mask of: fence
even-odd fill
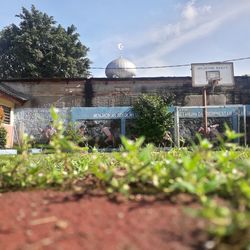
[[[126,136],[126,121],[129,119],[133,119],[134,115],[131,107],[94,107],[90,108],[80,107],[76,107],[71,109],[71,117],[73,122],[80,120],[110,120],[117,119],[121,120],[121,134]],[[240,133],[240,121],[243,116],[243,125],[244,141],[244,145],[248,144],[247,143],[247,116],[250,117],[250,105],[228,105],[224,106],[207,106],[208,112],[208,118],[230,118],[232,122],[232,129]],[[174,113],[175,126],[174,133],[175,142],[176,146],[180,147],[180,128],[179,124],[180,118],[190,118],[194,119],[198,118],[202,118],[204,106],[186,106],[184,107],[169,107],[170,112]]]
[[[74,122],[85,120],[120,120],[120,131],[122,135],[126,135],[126,124],[134,118],[134,114],[131,107],[74,107],[70,108],[58,109],[58,112],[65,118],[65,124],[70,120]],[[15,131],[23,130],[26,133],[34,136],[39,135],[38,131],[38,127],[42,127],[49,123],[50,117],[49,109],[39,108],[34,109],[30,108],[15,109]],[[244,142],[245,146],[247,143],[247,118],[250,117],[250,105],[228,105],[224,106],[207,106],[208,112],[208,117],[221,118],[229,118],[232,122],[232,129],[239,133],[243,123]],[[203,114],[203,106],[186,106],[184,107],[169,107],[170,112],[174,113],[175,126],[174,133],[175,142],[176,146],[180,146],[180,119],[201,119]],[[15,143],[19,139],[17,133],[15,135]]]

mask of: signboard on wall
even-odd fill
[[[89,108],[81,107],[75,107],[71,109],[71,113],[72,121],[83,120],[99,120],[104,119],[102,120],[117,119],[129,119],[134,118],[134,114],[132,111],[131,107],[87,107]]]
[[[131,107],[72,107],[71,110],[71,115],[72,121],[83,120],[100,120],[121,119],[134,119],[134,114]],[[242,106],[236,105],[228,105],[224,106],[208,106],[208,117],[230,117],[234,115],[238,115],[243,116],[243,111]],[[182,118],[197,118],[202,117],[203,107],[199,106],[195,106],[191,107],[192,106],[186,107],[178,107],[179,117]],[[246,105],[246,115],[250,117],[250,105]],[[174,112],[176,107],[169,107],[169,112]]]
[[[243,106],[234,106],[236,107],[231,106],[227,106],[221,107],[223,106],[218,107],[208,106],[208,110],[207,113],[208,117],[231,117],[236,115],[243,116]],[[181,118],[199,118],[203,117],[203,107],[179,107],[178,109],[180,119]],[[250,107],[248,104],[246,110],[246,115],[249,116],[250,116]]]

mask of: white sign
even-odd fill
[[[203,63],[191,64],[192,76],[192,86],[196,87],[200,87],[205,86],[212,82],[213,81],[217,81],[218,86],[233,86],[234,84],[234,76],[233,63],[227,62],[225,63]]]

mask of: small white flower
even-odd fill
[[[157,175],[154,175],[153,178],[153,183],[157,188],[159,185],[159,180]]]
[[[126,158],[128,155],[128,153],[127,152],[123,152],[122,155],[122,157]]]
[[[183,162],[182,159],[177,159],[177,163],[181,164]]]
[[[233,174],[237,174],[238,172],[238,170],[234,168],[232,171]]]
[[[228,157],[229,155],[229,151],[228,150],[224,152],[223,155],[224,157]]]
[[[215,246],[215,241],[209,240],[211,241],[207,241],[205,244],[205,248],[208,249],[213,249]]]
[[[171,162],[170,160],[165,160],[165,162],[168,166]]]
[[[124,184],[123,187],[124,190],[128,191],[130,188],[128,184]]]
[[[133,145],[134,142],[131,140],[127,140],[127,142],[129,145]]]
[[[91,159],[92,158],[94,160],[98,159],[97,158],[97,156],[96,155],[92,155]]]
[[[26,133],[24,133],[23,136],[23,138],[27,139],[28,138],[28,134]]]

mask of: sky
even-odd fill
[[[81,42],[90,49],[88,56],[92,62],[91,67],[106,67],[109,62],[121,56],[130,60],[138,67],[148,67],[185,64],[214,62],[240,58],[250,57],[250,0],[130,0],[24,0],[0,0],[0,30],[12,23],[18,24],[20,19],[14,16],[20,13],[23,6],[29,10],[32,4],[39,10],[46,13],[65,28],[73,24],[77,27]],[[190,66],[180,67],[141,69],[137,70],[137,77],[172,76],[191,76]],[[240,75],[250,74],[250,60],[234,61],[234,75]],[[91,69],[92,77],[105,77],[105,69]],[[123,50],[117,49],[121,42]]]

